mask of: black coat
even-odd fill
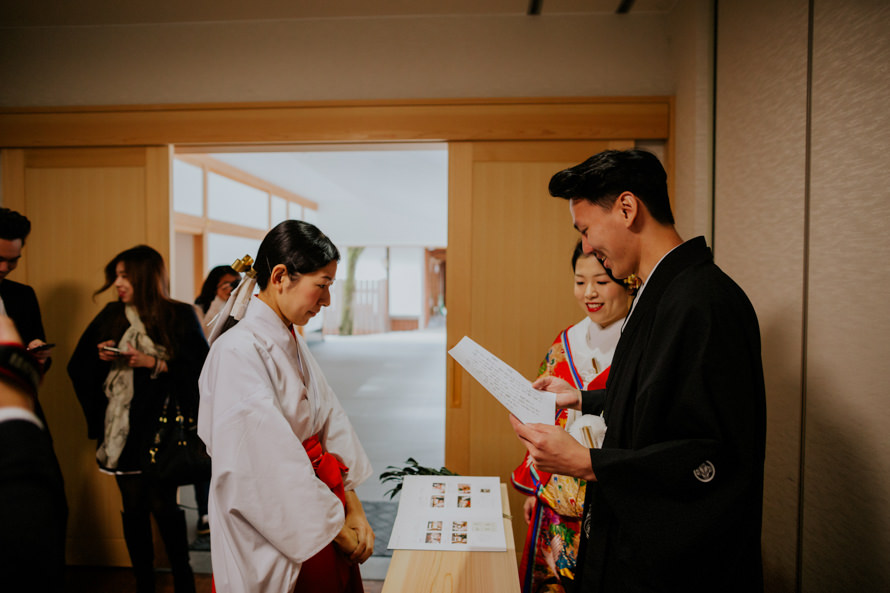
[[[34,290],[29,286],[6,279],[0,282],[0,297],[3,301],[7,314],[13,321],[22,339],[23,343],[27,346],[29,342],[35,339],[46,340],[39,305]]]
[[[32,422],[24,420],[8,420],[0,423],[0,531],[0,569],[2,589],[11,593],[24,592],[58,592],[64,589],[65,546],[67,507],[61,473],[47,433]]]
[[[588,484],[584,527],[590,534],[579,550],[576,591],[619,592],[663,591],[762,592],[761,529],[765,427],[765,397],[758,322],[752,306],[742,290],[713,263],[712,255],[701,236],[678,247],[660,262],[636,303],[617,346],[605,391],[585,392],[584,413],[603,413],[608,428],[602,450],[591,449],[591,463],[599,482]]]
[[[45,336],[39,304],[34,291],[30,286],[6,279],[0,282],[0,297],[3,301],[7,316],[13,321],[25,347],[36,338],[45,342]],[[38,417],[46,424],[45,416],[38,400],[35,406]],[[53,360],[49,357],[44,364],[44,371],[48,370]]]
[[[176,302],[166,320],[172,330],[173,356],[167,361],[168,371],[151,380],[152,368],[134,368],[134,392],[129,411],[130,426],[126,444],[119,459],[117,470],[130,471],[143,469],[151,439],[154,434],[164,401],[168,393],[174,392],[187,413],[196,415],[199,395],[197,381],[208,351],[207,343],[192,305]],[[97,345],[106,340],[119,341],[129,324],[125,317],[124,304],[120,302],[111,302],[97,315],[81,336],[68,365],[68,372],[87,421],[88,437],[97,440],[97,447],[103,442],[105,414],[108,400],[102,387],[113,363],[99,360]]]

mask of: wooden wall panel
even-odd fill
[[[92,293],[104,283],[103,267],[116,253],[139,243],[149,243],[166,257],[169,253],[169,215],[167,191],[170,176],[164,148],[134,148],[121,151],[64,150],[14,151],[8,156],[4,153],[4,179],[11,177],[11,186],[4,181],[4,205],[18,209],[33,222],[21,265],[10,278],[27,282],[37,291],[48,341],[56,342],[52,365],[40,392],[64,476],[70,511],[68,529],[68,562],[74,564],[130,564],[122,534],[119,493],[113,477],[100,474],[95,463],[95,442],[87,439],[85,422],[66,372],[66,365],[83,329],[113,295],[107,292],[92,299]]]
[[[534,378],[545,353],[558,333],[585,316],[573,298],[572,251],[579,236],[572,226],[568,202],[550,197],[547,188],[551,175],[606,148],[625,148],[633,145],[631,141],[605,142],[570,142],[478,143],[460,146],[461,169],[470,161],[471,178],[449,188],[451,204],[459,209],[458,218],[450,220],[448,283],[448,347],[468,335],[530,379]],[[505,408],[464,372],[452,366],[453,384],[460,382],[460,398],[451,393],[446,438],[446,465],[464,474],[497,476],[509,483],[510,472],[521,462],[525,450],[512,431]],[[521,511],[524,498],[511,487],[510,494],[517,551],[521,550],[527,529]],[[463,236],[462,245],[453,241]]]
[[[472,314],[471,292],[472,282],[470,274],[473,265],[472,256],[474,247],[472,241],[473,222],[472,209],[472,178],[474,145],[470,143],[456,142],[449,145],[448,210],[448,264],[446,268],[447,349],[451,348],[465,335],[470,333]],[[469,407],[463,396],[469,393],[471,379],[450,356],[446,356],[446,409],[445,462],[447,467],[460,474],[469,475],[471,470],[469,440],[470,419]]]

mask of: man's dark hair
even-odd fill
[[[23,246],[31,228],[31,224],[27,217],[13,210],[4,207],[0,209],[0,239],[12,241],[16,239],[21,239]]]
[[[635,149],[625,151],[609,150],[598,153],[580,164],[556,173],[548,184],[551,196],[567,199],[582,199],[605,208],[610,208],[620,194],[626,191],[632,193],[643,202],[652,217],[661,224],[674,224],[674,219],[671,210],[667,187],[667,177],[664,168],[656,156],[649,152]]]

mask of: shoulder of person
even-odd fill
[[[125,305],[124,303],[118,300],[114,300],[107,303],[105,305],[96,316],[97,318],[110,316],[117,315],[124,315]]]
[[[573,324],[556,334],[555,338],[550,346],[556,346],[557,344],[561,344],[562,340],[563,334],[567,333],[575,324]]]
[[[18,296],[25,295],[35,295],[33,288],[28,285],[11,280],[5,278],[0,284],[0,293],[7,295],[14,295]]]
[[[198,319],[198,311],[197,306],[193,304],[171,299],[169,302],[170,304],[170,308],[174,315]]]

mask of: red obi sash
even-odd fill
[[[345,492],[342,475],[348,472],[348,468],[337,458],[324,450],[316,434],[302,443],[311,462],[316,475],[322,482],[326,484],[341,501],[345,508]]]
[[[294,593],[364,593],[358,565],[351,564],[346,556],[331,542],[313,557],[304,562],[301,566]],[[325,451],[316,435],[302,442],[318,478],[329,487],[345,506],[345,492],[342,475],[348,472],[348,468],[333,455]]]

